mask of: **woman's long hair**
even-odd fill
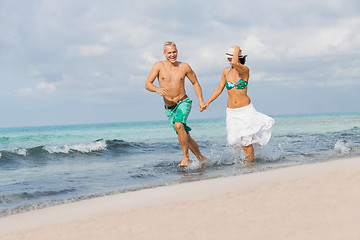
[[[239,56],[239,60],[242,65],[244,65],[245,64],[247,55],[243,55],[245,56]]]

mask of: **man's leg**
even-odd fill
[[[199,149],[198,145],[195,140],[191,137],[189,133],[188,134],[189,144],[189,148],[200,162],[207,160],[207,158],[201,154],[200,150]]]
[[[254,157],[254,152],[253,145],[248,145],[250,146],[243,146],[243,149],[250,164],[251,162],[252,164]]]
[[[184,124],[179,122],[175,122],[174,125],[176,130],[178,134],[178,140],[181,147],[183,151],[183,159],[181,163],[178,165],[181,167],[185,167],[189,165],[189,150],[188,152],[189,146],[189,140],[188,135],[185,130],[184,125]]]

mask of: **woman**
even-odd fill
[[[242,146],[248,160],[251,164],[255,156],[254,155],[253,143],[262,146],[267,144],[271,136],[271,128],[275,121],[270,117],[256,111],[252,104],[250,99],[247,94],[247,88],[249,77],[249,68],[245,66],[246,54],[244,57],[239,46],[233,46],[227,50],[226,55],[230,63],[230,67],[226,67],[223,71],[220,83],[206,104],[207,107],[220,95],[225,87],[228,89],[228,97],[226,115],[226,123],[228,144],[232,146]]]

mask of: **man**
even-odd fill
[[[171,42],[166,42],[164,45],[164,55],[166,60],[155,63],[146,81],[145,87],[148,91],[157,93],[164,98],[166,115],[173,126],[178,136],[178,140],[183,151],[183,157],[182,162],[178,165],[181,167],[185,167],[189,165],[189,148],[200,162],[206,161],[206,157],[202,155],[196,142],[190,135],[189,132],[191,128],[187,126],[186,121],[191,110],[192,100],[186,95],[185,86],[185,76],[189,79],[199,100],[199,108],[201,112],[206,108],[206,104],[203,99],[201,87],[197,79],[196,75],[188,64],[177,61],[178,52],[175,43]],[[157,77],[159,82],[159,88],[153,84]]]

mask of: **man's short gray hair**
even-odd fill
[[[174,42],[168,41],[169,42],[165,42],[164,45],[164,53],[166,51],[166,47],[170,46],[174,46],[176,49],[176,44]]]

